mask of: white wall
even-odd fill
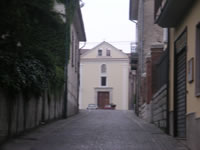
[[[68,116],[70,116],[76,114],[78,111],[78,104],[79,86],[79,53],[79,49],[76,49],[79,47],[78,36],[77,36],[75,27],[72,24],[71,26],[71,30],[74,37],[74,43],[72,42],[70,46],[70,57],[68,67],[68,96],[68,109],[67,107],[68,112]],[[74,45],[74,49],[73,47]],[[73,49],[73,53],[72,51]]]
[[[102,43],[104,44],[101,44],[97,47],[82,55],[81,58],[80,79],[81,79],[80,92],[80,100],[79,98],[80,109],[86,109],[89,103],[96,103],[97,105],[97,92],[98,90],[102,91],[106,91],[105,90],[110,92],[110,102],[111,102],[117,105],[116,109],[125,110],[129,109],[128,108],[128,83],[129,79],[128,75],[129,67],[129,63],[128,56],[122,52],[113,47],[106,43]],[[107,49],[111,50],[111,55],[110,57],[102,56],[103,57],[97,56],[98,50],[98,49],[106,50]],[[108,77],[107,78],[107,85],[104,87],[101,86],[101,75]],[[107,73],[103,74],[101,72],[101,66],[102,64],[106,64],[107,68]]]

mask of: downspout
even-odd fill
[[[166,125],[167,123],[166,132],[167,134],[171,133],[169,132],[170,128],[170,115],[169,112],[170,114],[169,109],[170,102],[169,97],[169,89],[170,91],[169,85],[170,87],[169,83],[170,79],[169,81],[170,74],[169,76],[170,72],[170,69],[169,71],[170,67],[170,60],[169,62],[170,54],[170,30],[168,27],[167,31],[168,30],[167,32],[168,34],[167,49],[167,57],[168,55],[167,64],[167,73],[168,71],[167,80],[167,118],[166,121],[167,121]]]
[[[139,117],[140,112],[139,111],[141,100],[142,100],[141,95],[141,86],[142,74],[144,70],[143,57],[144,59],[143,54],[144,54],[143,51],[143,44],[144,38],[143,40],[144,36],[143,37],[144,29],[144,0],[141,0],[139,4],[139,16],[138,21],[139,27],[137,24],[138,32],[141,32],[137,34],[138,44],[138,48],[139,46],[138,55],[138,61],[137,78],[137,87],[136,104],[136,113]],[[139,28],[140,25],[140,30]]]
[[[70,5],[70,0],[66,0],[65,3],[66,1],[65,5],[67,6],[65,6],[66,22],[66,41],[65,56],[65,60],[64,75],[64,94],[63,109],[62,117],[65,118],[67,118],[68,114],[68,87],[68,68],[69,56],[69,52],[67,52],[71,50],[70,49],[70,24],[71,26],[69,12],[71,11],[69,9]]]
[[[68,74],[68,61],[66,57],[66,60],[64,70],[64,95],[63,110],[63,118],[67,118],[67,114],[68,100],[68,84],[67,86],[68,80],[68,76],[67,78]],[[66,54],[67,52],[67,47],[66,49]]]
[[[135,111],[136,115],[138,115],[137,106],[138,105],[137,98],[138,93],[136,92],[138,92],[138,88],[136,88],[137,87],[139,87],[135,85],[136,83],[138,85],[137,76],[138,72],[138,68],[139,68],[137,63],[136,76],[137,77],[133,77],[135,78],[132,80],[137,82],[134,82],[135,87],[135,88],[134,88],[133,86],[134,91],[133,89],[134,93],[133,91],[134,94],[132,99],[134,100],[133,103],[133,110]],[[138,50],[138,22],[134,20],[129,20],[132,21],[134,24],[135,22],[136,28],[136,51],[138,54],[137,48]]]
[[[79,64],[78,69],[78,86],[77,91],[78,95],[77,100],[78,98],[77,103],[77,113],[79,113],[79,99],[80,93],[79,95],[80,91],[80,58],[81,60],[80,55],[80,50],[84,48],[86,46],[86,42],[85,41],[83,46],[79,48],[79,61],[78,66]]]

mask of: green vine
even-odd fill
[[[4,89],[19,91],[25,91],[30,90],[39,93],[53,85],[55,88],[62,87],[64,83],[64,66],[68,62],[70,54],[70,27],[73,20],[74,12],[75,8],[78,4],[78,0],[57,0],[57,2],[65,4],[66,16],[66,22],[63,21],[59,14],[53,11],[54,4],[54,0],[1,0],[0,3],[0,70],[0,87]]]
[[[66,56],[66,60],[67,60],[66,64],[68,64],[70,54],[70,50],[68,49],[70,49],[71,37],[71,25],[73,22],[75,11],[76,7],[78,6],[78,2],[80,1],[77,0],[69,0],[65,1],[67,2],[65,6],[66,20],[68,23],[66,25],[66,49],[67,51]]]

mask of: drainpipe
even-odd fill
[[[67,111],[68,109],[67,110],[68,104],[68,84],[67,86],[68,80],[68,76],[67,78],[68,74],[68,63],[67,59],[65,64],[64,71],[64,95],[63,110],[63,118],[67,118]],[[67,54],[67,50],[66,48],[66,52]]]
[[[137,85],[133,85],[135,86],[134,91],[134,98],[133,96],[134,102],[133,101],[134,104],[134,108],[133,108],[137,116],[138,114],[138,102],[137,98],[138,94],[138,90],[137,86],[138,88],[138,80],[137,80],[138,78],[138,72],[139,68],[137,64],[136,77],[134,77],[134,82],[135,80],[136,82],[133,83],[136,84],[137,84]],[[137,43],[136,47],[136,51],[138,55],[138,22],[134,20],[129,20],[136,24],[136,45]],[[139,58],[139,55],[138,56]]]
[[[143,36],[144,32],[144,0],[141,0],[139,4],[139,13],[138,11],[139,16],[138,20],[139,26],[137,26],[139,34],[138,32],[138,48],[139,46],[138,55],[138,61],[137,78],[137,93],[136,100],[137,98],[136,103],[136,113],[139,117],[140,112],[139,111],[140,106],[142,102],[141,103],[142,98],[141,91],[142,75],[144,71],[144,51],[143,53],[144,49],[143,50],[144,46],[144,34]],[[140,30],[139,28],[140,26]]]
[[[68,76],[67,78],[68,74],[68,51],[70,51],[70,48],[69,50],[67,45],[65,51],[65,60],[64,75],[64,96],[63,107],[63,111],[62,116],[63,118],[67,118],[68,114],[67,115],[68,107]],[[70,23],[68,19],[69,17],[67,15],[69,15],[66,9],[66,13],[65,11],[66,17],[66,24],[67,24],[66,27],[66,32],[68,32],[67,29],[68,31],[68,24],[69,25],[69,30],[70,28]],[[67,0],[65,1],[66,3],[66,8],[67,10],[68,9],[67,7],[69,7],[70,1],[71,0]],[[67,34],[66,35],[66,39],[70,38],[67,36],[71,33]],[[69,42],[68,44],[70,44]],[[69,31],[70,33],[70,30]]]
[[[167,54],[168,58],[167,65],[167,73],[168,71],[167,80],[167,117],[166,122],[167,120],[166,125],[167,125],[166,129],[166,133],[169,134],[170,132],[169,133],[170,127],[170,116],[169,112],[170,114],[169,109],[170,102],[169,97],[169,89],[170,91],[169,85],[170,87],[169,83],[170,79],[169,81],[170,74],[169,76],[170,72],[169,70],[170,68],[170,60],[169,62],[170,54],[170,30],[168,27],[167,31],[168,35],[167,39],[168,37],[167,46]]]
[[[80,55],[80,50],[84,48],[86,46],[86,42],[85,41],[83,46],[79,48],[79,57],[78,70],[78,83],[77,94],[78,92],[77,101],[77,114],[79,111],[79,99],[80,93],[79,95],[80,91],[80,87],[81,89],[80,84],[80,58],[81,60]]]

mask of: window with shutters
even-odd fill
[[[200,96],[200,23],[199,23],[196,28],[196,63],[195,67],[196,65],[195,69],[196,67],[195,71],[196,69],[195,77],[196,81],[195,79],[195,92],[196,96]]]

